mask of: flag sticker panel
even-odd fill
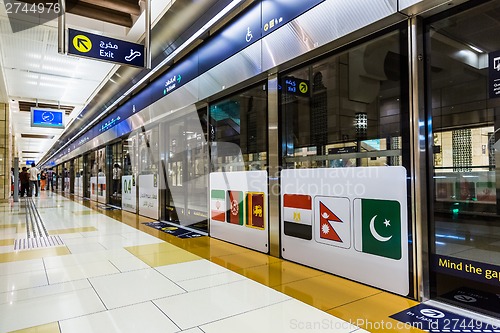
[[[349,198],[324,196],[315,196],[314,201],[315,221],[314,226],[316,242],[337,247],[348,249],[351,247],[351,232],[350,209],[350,202]]]
[[[310,195],[294,194],[284,194],[283,199],[283,209],[284,231],[285,235],[304,239],[308,240],[312,240],[312,198]]]
[[[226,221],[225,217],[226,213],[226,197],[225,199],[226,192],[223,190],[212,190],[211,193],[211,219],[217,221],[221,222],[225,222]]]
[[[243,225],[244,223],[244,196],[242,191],[237,191],[227,190],[227,222],[232,224]]]
[[[402,259],[402,243],[401,206],[398,201],[373,199],[354,199],[354,220],[357,226],[355,232],[355,248],[357,251],[396,260]]]
[[[266,213],[264,209],[264,192],[247,192],[246,197],[247,195],[247,226],[260,229],[265,229],[265,219]]]

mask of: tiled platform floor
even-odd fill
[[[309,332],[363,332],[377,321],[393,322],[393,329],[369,330],[373,332],[421,332],[413,328],[403,328],[387,316],[416,304],[416,302],[322,272],[208,237],[181,239],[160,232],[141,224],[152,220],[119,210],[109,211],[99,209],[96,204],[76,198],[67,198],[51,192],[42,192],[42,197],[34,199],[49,233],[60,235],[66,246],[13,252],[13,239],[26,236],[24,202],[0,205],[0,332],[132,332],[244,333]]]

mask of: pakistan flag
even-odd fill
[[[361,199],[362,231],[362,252],[393,259],[400,260],[402,256],[401,243],[401,209],[399,201],[387,200]]]

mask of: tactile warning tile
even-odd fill
[[[52,323],[33,327],[25,329],[13,331],[9,332],[11,333],[60,333],[60,331],[59,326],[57,322],[53,323]]]
[[[65,246],[63,240],[57,235],[49,235],[51,236],[44,237],[28,238],[16,239],[14,243],[14,250],[16,251],[32,249],[43,248],[53,247],[60,246]]]
[[[375,295],[367,297],[327,311],[325,311],[339,318],[349,322],[370,332],[382,333],[393,332],[403,333],[408,332],[414,333],[423,331],[410,326],[406,324],[388,317],[391,315],[409,308],[418,304],[418,302],[402,297],[384,292],[381,292]]]

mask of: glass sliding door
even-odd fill
[[[211,160],[213,171],[224,171],[228,172],[237,171],[265,170],[267,165],[267,90],[265,85],[260,84],[210,105],[209,113],[210,125],[209,137],[211,142],[217,143],[211,151]]]
[[[287,168],[336,168],[340,167],[401,166],[403,141],[401,123],[409,117],[401,112],[402,99],[401,78],[404,69],[401,68],[400,34],[395,32],[341,54],[337,55],[285,74],[280,77],[281,90],[282,140],[283,166]]]
[[[383,34],[365,37],[365,41],[332,55],[280,74],[279,79],[280,94],[281,158],[280,190],[281,218],[280,224],[282,257],[297,262],[404,296],[413,297],[412,248],[411,190],[408,180],[411,176],[410,149],[409,145],[410,131],[408,89],[407,25],[403,25]]]
[[[491,14],[500,11],[500,1],[491,1],[475,7],[463,7],[459,12],[445,13],[426,22],[428,59],[427,70],[428,99],[427,103],[432,132],[432,140],[429,144],[431,182],[428,188],[430,197],[431,297],[462,307],[500,317],[500,203],[500,154],[500,99],[490,93],[496,84],[491,76],[498,72],[493,62],[500,48],[497,17]]]
[[[207,136],[207,108],[202,108],[167,124],[167,163],[166,171],[167,185],[165,215],[167,220],[204,231],[208,231],[207,216],[208,175],[209,171]]]
[[[96,180],[97,186],[97,196],[96,200],[100,203],[108,203],[107,197],[108,189],[108,180],[109,178],[107,174],[108,167],[106,161],[106,148],[101,148],[95,152],[96,156],[97,176]]]
[[[111,181],[110,185],[111,189],[109,192],[109,203],[114,206],[121,207],[122,193],[121,183],[123,174],[123,149],[121,141],[111,145],[108,150],[109,154],[108,177]]]

